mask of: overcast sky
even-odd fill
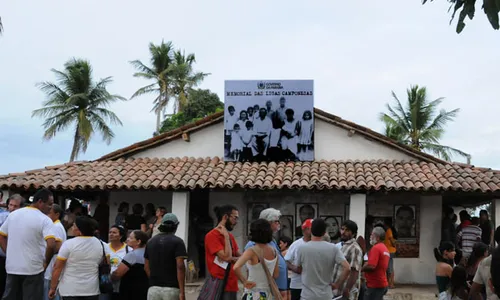
[[[36,82],[54,79],[50,68],[62,69],[65,62],[72,57],[87,58],[92,64],[97,78],[113,76],[114,82],[108,89],[128,98],[145,83],[131,76],[134,71],[127,61],[138,59],[148,62],[148,42],[172,41],[176,46],[196,54],[198,70],[212,74],[200,85],[223,96],[224,79],[315,79],[315,106],[346,119],[379,131],[383,128],[377,116],[391,98],[392,89],[404,100],[406,88],[411,84],[427,85],[431,98],[446,97],[443,109],[461,108],[461,112],[455,122],[449,125],[442,143],[472,154],[472,162],[476,165],[500,168],[500,126],[498,122],[498,50],[500,46],[500,33],[492,30],[479,6],[475,21],[469,22],[462,35],[455,34],[455,24],[449,26],[448,4],[443,0],[421,6],[421,0],[361,1],[147,1],[44,1],[1,1],[0,12],[5,31],[0,41],[0,173],[18,172],[66,162],[69,158],[72,144],[72,131],[60,133],[50,142],[42,142],[42,120],[30,118],[32,110],[40,107],[45,96],[34,86]],[[112,151],[150,137],[154,131],[155,117],[150,111],[152,99],[145,97],[111,106],[124,123],[123,127],[114,127],[116,138],[108,146],[96,135],[87,152],[78,160],[92,160]]]

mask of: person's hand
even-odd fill
[[[152,224],[150,224],[149,227],[151,229],[153,229],[154,225]]]
[[[47,269],[48,265],[44,260],[43,267],[44,271]]]
[[[229,237],[229,234],[225,226],[224,226],[220,224],[217,226],[217,230],[225,237]]]
[[[255,287],[256,285],[256,283],[251,281],[247,281],[244,283],[244,287],[249,290]]]
[[[302,273],[302,267],[301,266],[297,266],[295,269],[295,273],[300,274]]]
[[[337,283],[332,283],[330,284],[332,288],[332,290],[338,290],[339,288],[339,284]]]
[[[55,298],[56,293],[55,289],[50,288],[49,292],[48,293],[48,298],[51,299]]]

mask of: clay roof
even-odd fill
[[[136,158],[100,161],[71,163],[20,173],[0,176],[0,188],[19,188],[24,189],[45,187],[60,190],[103,190],[116,189],[133,190],[156,189],[232,188],[267,189],[327,189],[357,191],[420,191],[439,192],[450,191],[492,193],[500,194],[500,172],[489,169],[452,164],[444,164],[429,162],[412,162],[375,160],[367,161],[333,161],[262,163],[224,163],[221,158],[150,158]]]
[[[112,159],[125,158],[129,157],[135,153],[164,144],[176,139],[181,138],[183,133],[190,133],[215,124],[223,122],[224,116],[224,112],[218,112],[193,123],[188,124],[182,127],[173,130],[117,150],[101,157],[97,160],[108,160]],[[326,112],[317,108],[314,109],[315,118],[320,119],[331,124],[338,126],[352,132],[354,134],[359,134],[366,138],[383,144],[413,157],[417,160],[447,164],[447,162],[428,154],[421,152],[410,147],[399,143],[379,133],[368,128],[343,119],[335,115]]]

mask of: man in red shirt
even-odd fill
[[[205,254],[207,267],[211,277],[219,279],[223,281],[225,276],[226,271],[229,267],[229,273],[222,298],[222,300],[237,300],[238,282],[232,266],[240,255],[237,243],[233,235],[230,233],[238,222],[239,216],[237,208],[231,205],[225,205],[214,209],[219,224],[205,236]],[[210,291],[205,291],[207,299],[212,299],[213,295],[208,295]],[[204,292],[203,287],[200,295]]]
[[[388,283],[386,274],[390,258],[390,254],[384,243],[385,237],[385,230],[381,227],[375,227],[372,232],[370,238],[370,242],[373,246],[368,253],[368,261],[362,269],[365,273],[366,285],[367,288],[364,295],[364,300],[382,300],[387,291]]]

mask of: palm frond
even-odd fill
[[[103,118],[97,114],[91,114],[89,117],[90,122],[91,122],[93,127],[102,135],[103,141],[104,141],[108,144],[110,144],[115,135],[111,129],[107,124]]]
[[[139,72],[133,74],[136,77],[143,77],[147,76],[156,77],[158,74],[153,70],[147,66],[143,64],[140,60],[136,60],[128,62]]]
[[[109,123],[119,125],[123,125],[121,121],[115,113],[111,111],[104,108],[94,108],[90,113],[91,116],[96,116]]]
[[[428,151],[438,156],[447,161],[451,161],[451,157],[455,155],[458,156],[468,159],[467,158],[471,159],[470,158],[470,154],[464,152],[458,149],[451,147],[437,144],[429,143],[423,143],[422,145],[424,150]]]
[[[454,120],[458,114],[458,112],[461,110],[458,108],[451,111],[445,111],[444,109],[440,111],[440,113],[436,116],[432,122],[427,128],[430,129],[442,129],[446,124],[446,123]]]
[[[131,97],[130,99],[133,99],[140,96],[148,94],[155,93],[160,94],[160,90],[157,84],[155,83],[142,87],[135,92]]]
[[[50,118],[46,119],[42,126],[45,128],[44,137],[45,140],[49,140],[53,138],[59,131],[63,131],[68,128],[71,124],[75,122],[76,120],[75,114],[68,111],[67,113],[62,113]]]

